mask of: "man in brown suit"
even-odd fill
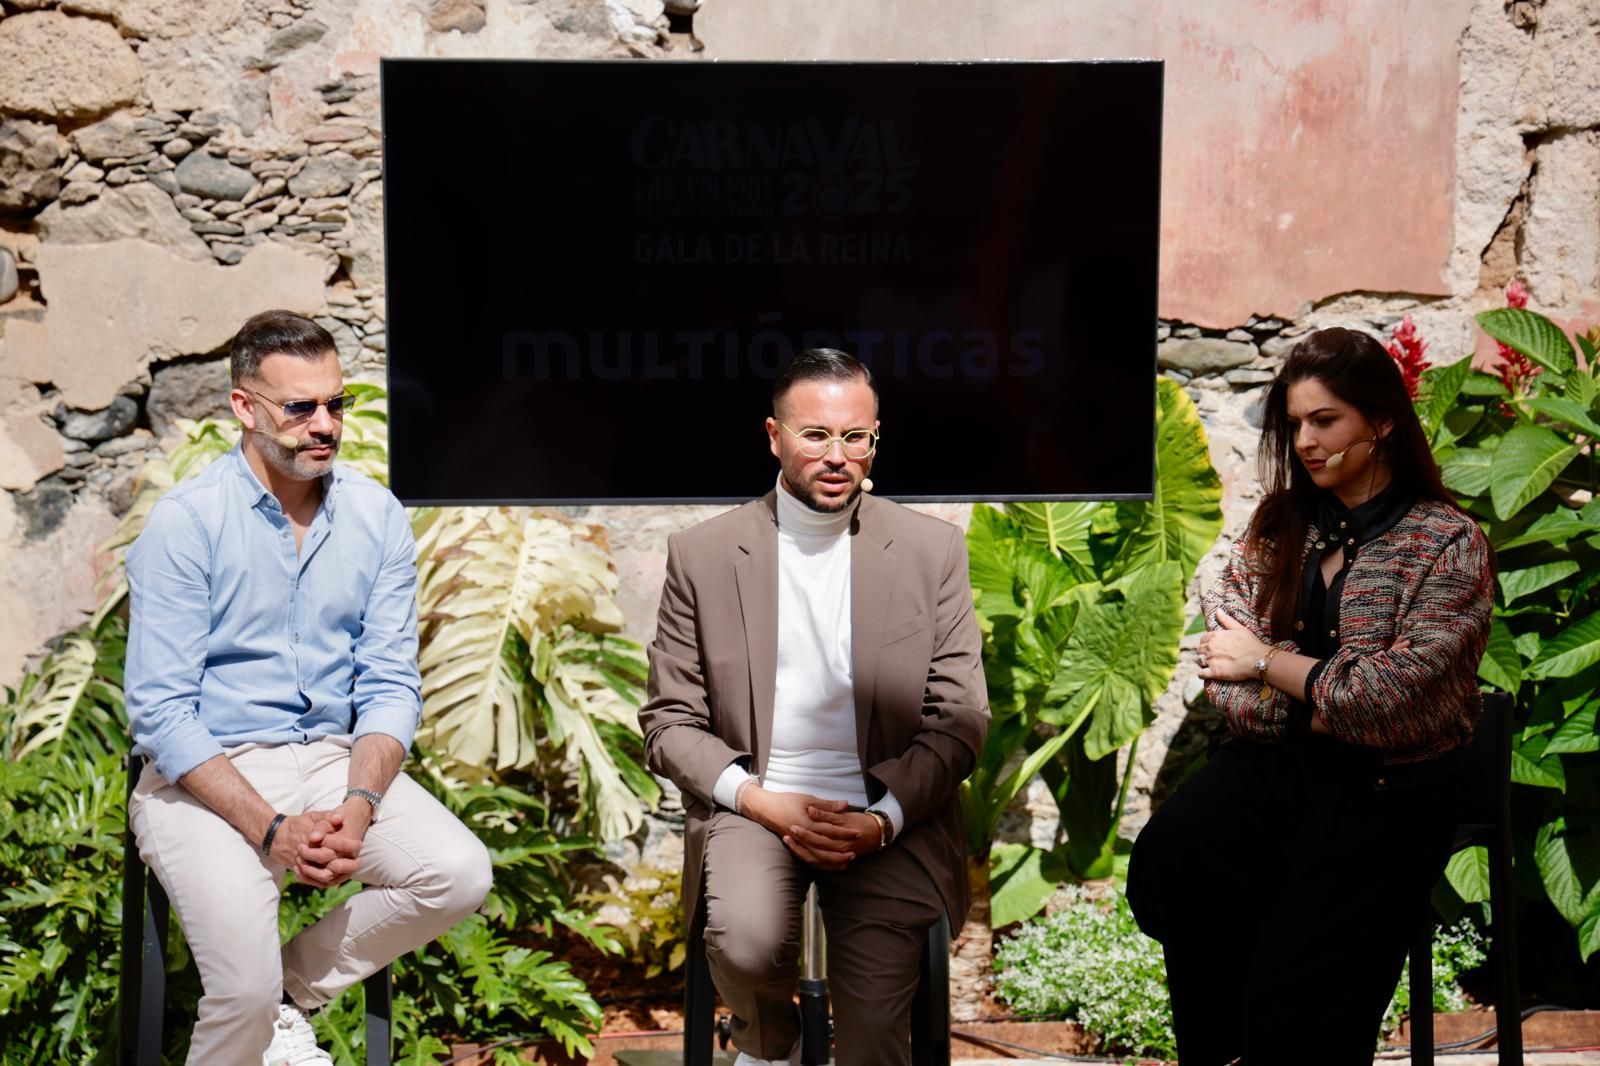
[[[649,700],[641,711],[648,765],[680,787],[687,816],[683,896],[689,920],[703,928],[713,980],[734,1014],[733,1038],[741,1065],[798,1062],[799,1023],[793,1003],[804,895],[815,882],[828,936],[828,971],[840,1066],[891,1066],[910,1063],[909,1015],[925,933],[943,910],[958,929],[968,907],[964,835],[957,790],[983,744],[989,718],[963,533],[947,523],[863,494],[878,440],[877,395],[868,369],[841,351],[818,349],[801,352],[775,383],[768,438],[782,471],[768,495],[669,538],[667,574],[650,661]]]

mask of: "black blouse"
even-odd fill
[[[1300,653],[1319,660],[1308,673],[1303,697],[1291,704],[1289,724],[1292,735],[1307,731],[1313,707],[1311,694],[1327,660],[1340,648],[1339,619],[1344,580],[1361,546],[1391,529],[1411,510],[1416,497],[1390,486],[1355,508],[1348,508],[1330,491],[1319,492],[1314,515],[1310,515],[1310,524],[1317,537],[1304,559],[1299,617],[1296,622],[1296,640]],[[1343,561],[1330,586],[1324,582],[1320,565],[1333,552],[1343,552]]]

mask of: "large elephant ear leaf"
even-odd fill
[[[1055,682],[1046,701],[1055,711],[1056,724],[1072,724],[1082,710],[1092,710],[1085,738],[1085,752],[1092,761],[1112,753],[1132,739],[1154,718],[1154,703],[1170,681],[1176,667],[1183,624],[1184,591],[1176,561],[1144,566],[1108,589],[1099,602],[1083,608],[1065,648]]]
[[[1107,576],[1114,581],[1148,563],[1175,561],[1181,566],[1183,584],[1189,581],[1200,559],[1212,548],[1222,527],[1222,483],[1210,460],[1208,439],[1196,408],[1182,387],[1165,377],[1157,381],[1157,433],[1156,464],[1153,499],[1118,505],[1125,524],[1131,528]]]

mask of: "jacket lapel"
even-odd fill
[[[761,501],[763,505],[752,509],[753,518],[736,548],[742,555],[734,566],[747,650],[748,673],[750,678],[751,742],[756,761],[756,772],[764,777],[769,753],[774,707],[778,626],[778,558],[774,490]]]
[[[852,670],[858,749],[863,768],[870,765],[867,751],[880,649],[897,567],[897,558],[889,549],[892,540],[876,521],[877,501],[863,494],[852,528],[851,563],[851,616]]]

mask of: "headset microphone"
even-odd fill
[[[287,450],[296,451],[300,448],[300,440],[292,434],[286,433],[272,433],[262,429],[251,430],[271,440]]]
[[[873,480],[869,477],[862,479],[861,486],[861,490],[866,493],[872,493],[874,486]]]
[[[1375,443],[1379,438],[1364,438],[1353,442],[1344,449],[1338,452],[1330,454],[1324,461],[1324,468],[1332,470],[1338,469],[1342,464],[1348,451],[1358,443],[1369,442]]]

